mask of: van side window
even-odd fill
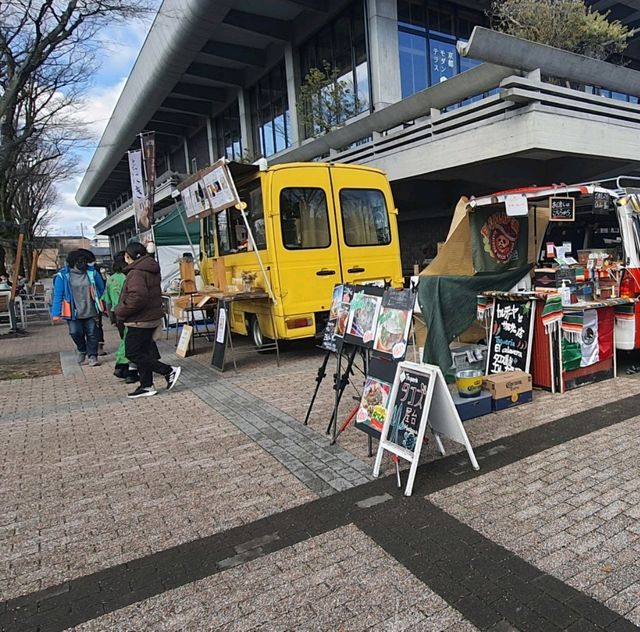
[[[246,212],[248,221],[252,231],[256,245],[258,250],[262,250],[266,248],[266,229],[265,225],[262,192],[259,180],[249,191],[239,191],[240,198],[247,203],[247,207]]]
[[[228,254],[232,251],[231,242],[231,237],[229,227],[228,209],[215,214],[216,228],[218,243],[219,254],[222,255]]]
[[[331,243],[326,195],[323,189],[317,188],[296,188],[284,188],[280,194],[280,211],[283,242],[286,249],[300,249],[327,248]]]
[[[382,191],[371,189],[341,189],[340,194],[340,203],[345,243],[349,246],[367,246],[386,245],[391,242],[390,227],[385,199]]]

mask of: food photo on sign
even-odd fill
[[[383,295],[373,347],[374,351],[391,356],[394,359],[402,359],[406,353],[408,335],[412,320],[415,300],[413,291],[409,289],[396,290],[392,288],[387,288]]]
[[[366,381],[358,411],[356,415],[356,421],[380,432],[382,430],[386,415],[389,398],[391,391],[391,384],[380,380],[374,377],[368,377]]]
[[[354,290],[352,286],[346,284],[342,286],[342,294],[339,300],[337,311],[337,320],[335,332],[335,336],[341,338],[343,337],[346,331],[349,318],[350,308]]]

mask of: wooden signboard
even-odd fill
[[[188,353],[191,340],[193,333],[193,327],[189,325],[184,325],[176,348],[176,354],[180,357],[185,358]]]
[[[399,362],[389,398],[386,417],[381,433],[373,474],[377,477],[380,471],[383,454],[387,451],[410,462],[411,466],[405,491],[406,497],[411,495],[424,437],[428,427],[433,432],[440,444],[439,435],[445,436],[465,446],[474,469],[479,469],[475,456],[440,369],[434,365],[405,362]]]
[[[532,300],[519,302],[496,300],[493,310],[488,347],[486,374],[490,374],[518,370],[529,372],[532,349],[536,302]]]
[[[575,221],[575,199],[571,197],[550,197],[550,221],[556,221],[571,222]]]
[[[227,343],[230,333],[228,322],[229,311],[229,307],[226,301],[221,300],[218,304],[217,320],[216,325],[216,333],[211,362],[212,366],[220,371],[224,371],[225,365],[225,356]]]

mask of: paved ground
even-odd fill
[[[536,391],[533,404],[465,423],[482,469],[476,474],[454,444],[447,445],[449,456],[442,458],[428,445],[409,500],[396,489],[393,476],[373,480],[365,435],[350,426],[332,447],[324,434],[334,400],[329,378],[323,382],[307,428],[302,424],[323,355],[307,345],[286,348],[279,369],[271,355],[244,355],[238,373],[217,374],[209,368],[210,354],[203,352],[181,361],[185,377],[174,391],[147,400],[127,401],[127,387],[112,377],[112,355],[98,368],[73,366],[65,327],[42,326],[25,339],[0,339],[1,361],[61,351],[63,374],[0,383],[0,556],[5,573],[0,574],[0,630],[421,630],[640,630],[640,490],[637,461],[640,379],[625,377],[582,388],[561,397]],[[339,410],[343,419],[353,407],[358,388],[350,387]],[[162,345],[164,356],[174,362],[172,338]],[[107,350],[115,349],[114,333],[107,331]]]

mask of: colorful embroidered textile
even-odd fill
[[[562,330],[564,338],[572,342],[579,342],[582,334],[582,330],[584,319],[584,312],[565,312],[562,318],[561,330]]]
[[[542,312],[541,319],[547,334],[551,334],[559,325],[563,317],[563,309],[560,295],[548,295],[545,302]]]

